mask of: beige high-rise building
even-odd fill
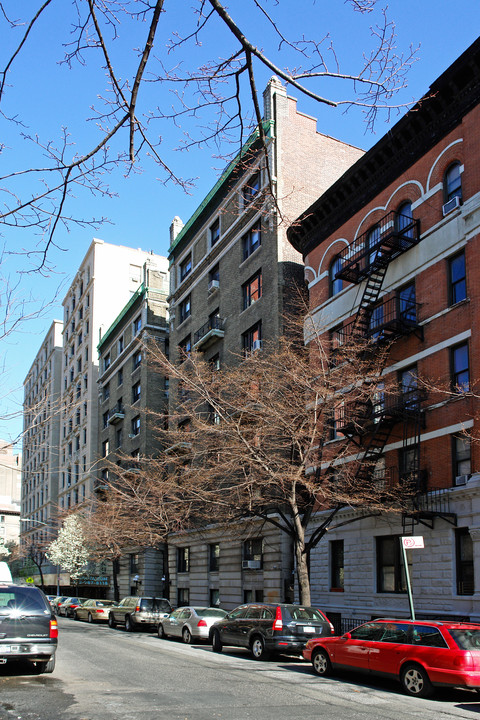
[[[21,454],[14,454],[12,445],[4,441],[0,440],[0,546],[4,545],[10,542],[18,542],[19,534],[20,499],[21,491],[21,472],[22,458]]]
[[[94,238],[78,269],[63,302],[64,314],[63,322],[54,321],[25,380],[24,426],[25,468],[22,483],[22,534],[39,547],[57,533],[57,518],[92,495],[97,474],[99,422],[98,417],[98,345],[102,337],[125,306],[142,285],[144,266],[159,259],[166,265],[166,259],[144,250],[115,245]],[[47,589],[57,583],[46,567],[45,585]],[[64,591],[68,589],[69,577],[62,573],[60,583]]]
[[[22,489],[22,521],[20,529],[23,545],[35,545],[40,546],[56,535],[59,464],[60,404],[62,340],[63,322],[54,319],[24,380],[24,425],[23,448]]]

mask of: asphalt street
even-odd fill
[[[322,720],[358,720],[397,719],[446,720],[453,718],[475,718],[480,712],[480,694],[462,690],[440,690],[432,701],[403,696],[399,685],[393,681],[365,679],[351,674],[319,679],[312,673],[310,664],[298,658],[278,657],[262,663],[253,660],[247,651],[226,648],[221,655],[214,654],[208,645],[195,644],[188,646],[176,641],[158,639],[154,633],[126,631],[59,618],[60,634],[56,668],[53,674],[36,676],[28,673],[26,667],[0,666],[0,720],[201,720]]]

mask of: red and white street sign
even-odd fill
[[[420,549],[424,548],[424,540],[423,536],[406,536],[401,538],[403,547],[406,549]]]

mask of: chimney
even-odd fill
[[[170,245],[172,245],[179,233],[183,229],[184,225],[183,221],[177,216],[175,216],[170,226]]]

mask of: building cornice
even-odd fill
[[[428,93],[363,156],[313,204],[299,218],[288,230],[288,238],[293,247],[305,256],[334,232],[351,217],[356,214],[450,132],[461,123],[466,114],[480,102],[480,39],[478,39],[431,85]]]

